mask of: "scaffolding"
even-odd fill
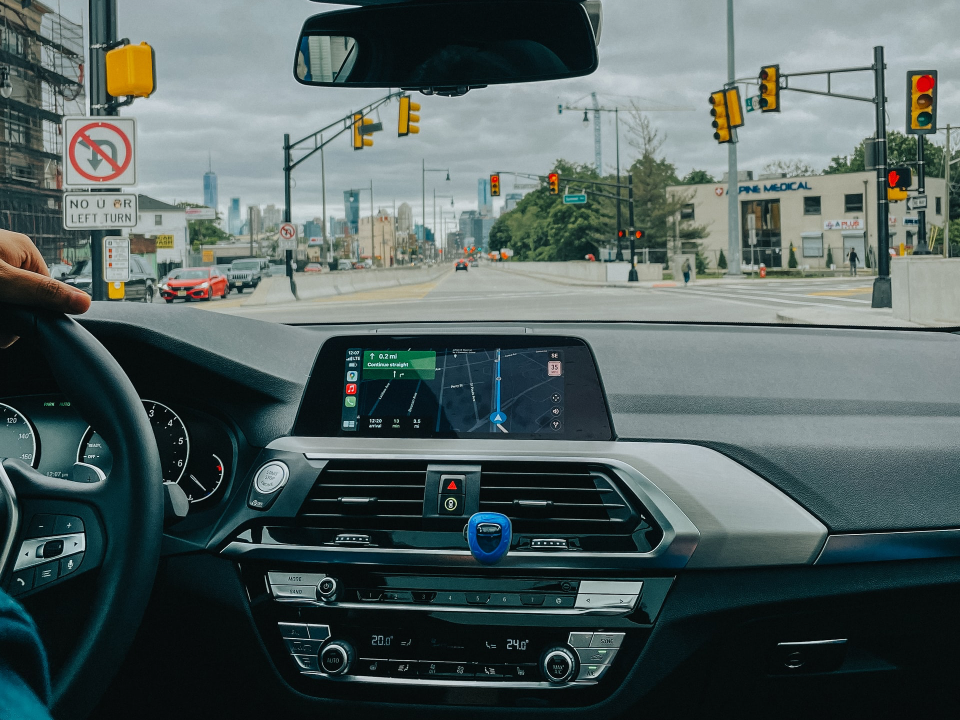
[[[83,246],[89,244],[89,233],[64,230],[62,226],[62,161],[63,145],[62,120],[65,115],[85,115],[83,27],[36,1],[25,6],[19,0],[0,0],[0,67],[7,68],[13,89],[10,99],[0,98],[0,227],[30,235],[47,261],[72,260],[88,252]]]

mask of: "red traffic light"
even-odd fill
[[[894,167],[887,170],[887,183],[889,188],[894,188],[904,190],[909,189],[912,183],[912,172],[910,168],[906,166]]]
[[[919,92],[926,93],[933,89],[936,82],[934,77],[931,75],[924,75],[916,80],[916,88]]]
[[[645,233],[641,230],[636,230],[634,233],[635,239],[639,240],[643,238],[644,234]]]
[[[626,237],[627,235],[627,231],[623,229],[619,229],[621,230],[618,230],[618,238],[622,239]]]

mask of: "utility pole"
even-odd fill
[[[373,192],[373,182],[371,178],[370,183],[369,192],[370,196],[371,226],[371,253],[374,257],[372,259],[375,267],[375,256],[376,252],[375,248],[374,227],[374,213],[373,209],[374,205]],[[381,263],[382,261],[382,242],[381,244]]]
[[[892,307],[892,294],[890,278],[889,231],[889,212],[887,194],[887,162],[888,154],[885,125],[886,120],[885,101],[885,67],[883,46],[875,46],[874,51],[875,100],[876,120],[877,176],[877,228],[878,250],[877,254],[878,276],[873,283],[872,308]]]
[[[89,0],[88,8],[90,21],[89,34],[89,63],[90,111],[92,116],[118,116],[118,108],[109,106],[109,97],[106,90],[105,46],[116,42],[118,34],[117,23],[117,0]],[[103,238],[108,235],[108,231],[95,230],[91,232],[91,285],[92,301],[106,300],[106,287],[103,277]],[[110,235],[119,234],[114,231],[109,231]]]
[[[619,237],[619,231],[623,226],[622,221],[621,198],[620,156],[619,149],[619,141],[620,137],[619,133],[618,108],[614,108],[615,122],[616,146],[616,164],[617,186],[617,203],[616,207],[617,217],[617,226],[618,236],[616,261],[623,262],[622,244]]]
[[[250,245],[249,253],[250,257],[254,257],[254,234],[253,211],[253,206],[248,206],[248,229],[249,233]]]
[[[327,201],[325,182],[325,165],[323,149],[323,139],[321,134],[321,169],[322,191],[322,215],[323,225],[322,236],[324,244],[324,250],[326,250],[327,240],[327,212],[326,199]]]
[[[739,222],[739,204],[738,191],[739,185],[737,151],[737,144],[734,138],[734,142],[727,143],[728,149],[728,266],[727,275],[731,277],[741,277],[741,244]],[[736,82],[734,44],[733,0],[727,0],[727,61],[728,87],[734,87]],[[731,129],[731,133],[736,133],[736,129]]]
[[[628,177],[628,195],[630,238],[630,263],[631,267],[628,276],[628,282],[634,282],[638,281],[638,276],[635,264],[635,239],[634,216],[633,174],[631,172]]]
[[[944,236],[944,257],[949,259],[950,255],[949,228],[950,224],[950,185],[951,147],[950,143],[951,125],[947,124],[946,129],[945,157],[944,164],[945,194],[944,203],[945,207]]]

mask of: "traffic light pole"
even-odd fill
[[[106,67],[104,46],[117,41],[117,7],[116,0],[89,0],[89,43],[90,111],[92,116],[118,116],[117,106],[109,104],[109,97],[106,90]],[[91,232],[91,294],[94,301],[106,300],[106,286],[103,275],[103,238],[109,234],[113,235],[115,231],[95,230]]]
[[[923,208],[918,211],[918,225],[917,245],[914,251],[914,255],[931,255],[927,240],[926,219],[926,212]],[[918,188],[918,196],[925,196],[925,170],[924,155],[925,135],[917,135],[917,166]],[[949,222],[949,217],[946,224]]]
[[[628,198],[629,216],[630,238],[630,263],[631,267],[628,276],[628,282],[638,282],[638,276],[635,264],[635,249],[634,216],[633,179],[632,171],[628,179]]]
[[[736,129],[731,127],[733,141],[728,143],[728,255],[729,253],[727,277],[738,277],[742,276],[741,263],[741,251],[742,241],[740,236],[739,219],[739,186]],[[735,68],[734,17],[733,0],[727,0],[726,14],[727,28],[727,62],[728,80],[727,87],[734,87],[736,80]]]

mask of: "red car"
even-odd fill
[[[182,268],[171,272],[165,283],[160,286],[160,294],[167,303],[172,303],[175,299],[180,298],[188,301],[192,299],[209,300],[215,297],[226,297],[229,289],[228,279],[217,267],[201,267],[199,268]]]

